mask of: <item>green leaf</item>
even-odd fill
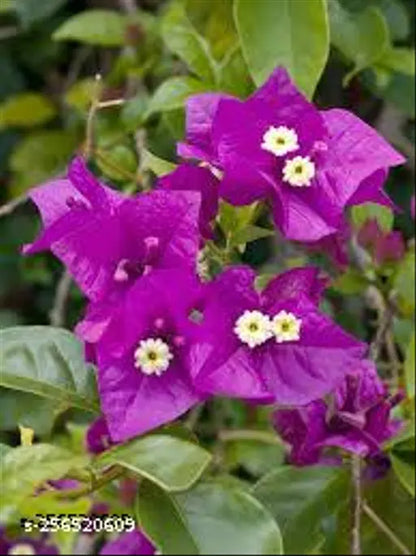
[[[67,91],[65,95],[65,100],[66,104],[83,112],[87,110],[89,107],[93,98],[97,91],[97,81],[93,78],[85,78],[74,83]]]
[[[84,363],[83,347],[77,338],[66,330],[44,326],[24,326],[0,330],[0,343],[2,347],[2,372],[0,378],[1,385],[10,388],[38,395],[65,404],[69,407],[74,406],[91,411],[98,411],[99,408],[95,384],[95,376],[93,367]]]
[[[394,287],[397,293],[398,299],[398,304],[400,309],[405,316],[411,316],[414,314],[415,306],[415,252],[411,250],[406,253],[405,257],[401,262],[397,270],[397,272],[394,278]]]
[[[172,436],[157,434],[138,438],[126,444],[118,446],[104,453],[96,459],[94,465],[99,468],[117,464],[157,484],[162,488],[169,491],[179,491],[189,488],[201,475],[211,460],[211,455],[197,445]]]
[[[242,229],[238,230],[235,234],[232,234],[232,238],[230,244],[233,247],[246,244],[250,242],[255,241],[262,238],[274,236],[276,231],[253,225],[248,225]]]
[[[234,234],[248,226],[254,219],[258,207],[258,203],[254,203],[250,205],[240,206],[237,207],[221,201],[219,213],[219,224],[225,235]]]
[[[380,66],[388,69],[394,71],[408,75],[413,76],[415,75],[415,50],[413,49],[402,47],[398,47],[389,49],[385,52],[382,58],[377,62]]]
[[[298,468],[285,466],[267,475],[256,484],[252,491],[253,495],[260,500],[271,513],[279,524],[282,532],[285,551],[290,554],[306,554],[313,550],[320,540],[320,531],[324,517],[332,514],[342,502],[345,496],[348,482],[348,475],[342,468],[322,467]]]
[[[2,1],[0,4],[0,14],[5,13],[10,11],[14,11],[16,7],[15,2],[15,0],[2,0]]]
[[[233,49],[225,56],[220,65],[218,70],[219,88],[221,90],[242,98],[245,98],[253,92],[254,85],[239,45]]]
[[[255,440],[236,440],[227,442],[224,447],[224,457],[226,465],[231,469],[242,467],[255,477],[259,477],[275,469],[284,462],[285,451],[283,445],[275,444],[270,444]]]
[[[48,435],[51,431],[54,425],[57,416],[68,408],[68,404],[51,399],[45,398],[26,392],[0,387],[0,429],[7,431],[16,431],[19,424],[33,429],[38,436]]]
[[[384,232],[390,232],[393,226],[394,216],[392,210],[385,206],[372,203],[366,203],[352,207],[351,212],[351,219],[354,226],[358,231],[368,220],[373,219],[377,220],[378,224]]]
[[[348,295],[360,294],[364,292],[368,285],[366,278],[357,270],[352,268],[348,268],[345,272],[332,282],[331,287],[343,294]]]
[[[55,107],[47,97],[39,93],[24,92],[26,93],[20,93],[7,99],[6,101],[0,104],[0,129],[10,127],[32,127],[43,124],[49,121],[56,115],[56,111]]]
[[[37,444],[30,446],[20,446],[9,451],[3,459],[0,471],[2,489],[0,517],[1,521],[8,521],[27,497],[34,493],[35,489],[46,481],[59,479],[66,475],[71,469],[85,466],[88,460],[85,456],[74,456],[67,450],[48,444]]]
[[[206,91],[207,89],[206,85],[194,78],[182,76],[184,77],[172,77],[163,82],[155,92],[149,103],[146,114],[147,118],[152,113],[172,110],[184,107],[185,101],[191,95]]]
[[[191,71],[208,83],[216,83],[216,68],[215,63],[211,55],[209,46],[207,42],[196,30],[192,25],[187,16],[183,3],[179,2],[173,2],[169,7],[162,19],[162,36],[168,48],[186,63]]]
[[[413,497],[415,497],[415,451],[403,452],[398,452],[398,451],[390,454],[391,459],[394,471],[402,484]]]
[[[352,77],[365,68],[373,64],[382,58],[390,43],[389,32],[386,21],[382,13],[378,8],[371,6],[356,14],[352,14],[342,8],[341,4],[336,0],[332,0],[329,4],[330,27],[331,33],[331,41],[342,54],[350,61],[354,64],[353,69],[343,78],[346,85]]]
[[[10,450],[12,450],[12,447],[2,443],[0,443],[0,461],[4,460],[3,459]]]
[[[29,188],[42,182],[54,176],[63,170],[72,155],[77,143],[76,139],[72,134],[59,130],[46,130],[28,134],[19,142],[11,155],[9,162],[11,170],[15,173],[11,189],[14,196],[21,194]]]
[[[245,0],[236,0],[234,15],[241,42],[243,52],[252,76],[256,84],[260,85],[265,81],[276,66],[285,66],[297,85],[307,96],[311,98],[327,61],[329,50],[329,37],[326,4],[323,0],[264,0],[252,2]]]
[[[196,2],[193,0],[186,0],[186,13],[197,31],[208,41],[213,55],[217,60],[221,60],[231,48],[237,44],[238,40],[233,18],[233,4],[232,0],[200,0]]]
[[[68,0],[14,0],[15,9],[18,16],[24,27],[27,27],[34,23],[45,19],[51,16],[61,8]]]
[[[149,169],[158,177],[168,174],[173,171],[176,167],[176,165],[170,162],[156,156],[146,149],[143,149],[142,154],[142,159],[141,164],[143,169],[145,170]]]
[[[280,531],[276,523],[262,505],[249,494],[228,481],[201,483],[191,490],[181,494],[171,496],[149,482],[145,482],[141,485],[138,500],[138,518],[141,526],[163,554],[283,554]]]
[[[97,164],[102,172],[112,180],[124,181],[130,177],[128,176],[135,176],[138,165],[136,156],[133,150],[125,145],[120,144],[115,146],[112,148],[105,151],[105,155],[96,158]]]
[[[405,374],[406,388],[408,396],[414,398],[415,394],[415,331],[413,331],[408,347],[405,360],[404,367]]]
[[[94,9],[83,11],[67,19],[54,33],[52,37],[56,41],[65,40],[72,40],[84,43],[101,46],[120,46],[124,44],[125,40],[126,17],[117,12],[109,10]]]

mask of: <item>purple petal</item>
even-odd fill
[[[263,304],[266,306],[272,305],[278,300],[281,302],[291,299],[296,298],[300,295],[304,295],[316,305],[318,305],[328,281],[326,277],[322,276],[319,268],[311,267],[301,267],[292,269],[279,275],[268,283],[261,295]]]
[[[155,553],[155,548],[140,530],[134,530],[134,531],[123,533],[113,540],[107,542],[100,551],[100,555],[151,555]]]

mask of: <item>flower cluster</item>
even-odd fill
[[[323,445],[342,445],[338,431],[350,427],[349,434],[365,456],[391,433],[385,394],[361,404],[361,390],[374,374],[362,360],[367,347],[337,326],[318,306],[327,281],[315,267],[295,268],[274,277],[262,291],[256,287],[256,273],[245,265],[233,265],[203,283],[197,273],[198,258],[207,241],[215,240],[215,223],[220,199],[237,206],[263,200],[271,206],[275,226],[286,239],[303,242],[312,247],[335,244],[346,235],[345,207],[369,201],[390,205],[382,186],[389,168],[404,161],[375,131],[345,109],[319,110],[302,96],[283,69],[277,69],[263,86],[245,102],[222,94],[198,94],[187,103],[187,141],[178,145],[178,154],[187,160],[157,182],[153,190],[128,197],[99,182],[81,157],[73,159],[66,177],[35,188],[30,195],[41,214],[44,227],[37,240],[23,249],[28,254],[49,249],[62,261],[89,301],[85,316],[75,329],[85,344],[89,358],[97,365],[101,408],[106,420],[88,437],[92,450],[97,452],[111,443],[124,441],[178,418],[194,405],[213,395],[235,397],[255,403],[282,404],[298,407],[276,415],[277,428],[293,447],[293,462],[318,462]],[[328,422],[325,402],[316,400],[334,391],[338,399],[336,413]],[[385,415],[374,430],[374,413]],[[351,396],[360,399],[354,406]]]

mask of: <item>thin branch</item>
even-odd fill
[[[53,307],[50,313],[50,322],[52,326],[63,326],[65,321],[65,311],[69,295],[72,279],[70,275],[66,269],[62,274],[57,286],[55,296]]]
[[[392,302],[389,300],[386,304],[382,313],[381,319],[377,330],[375,338],[372,343],[370,347],[370,356],[372,360],[376,361],[379,357],[380,351],[385,342],[386,336],[391,326],[393,319],[395,310]]]
[[[202,402],[194,407],[189,413],[184,425],[187,429],[192,431],[195,428],[204,408],[204,403]]]
[[[99,102],[101,87],[101,79],[102,79],[100,74],[96,74],[95,79],[95,89],[92,100],[87,119],[86,131],[85,155],[88,159],[91,155],[93,150],[94,144],[94,123],[95,115],[97,111],[99,106]]]
[[[353,454],[351,460],[351,467],[353,487],[353,521],[351,543],[351,555],[361,555],[361,519],[362,505],[361,482],[361,461],[360,456]]]
[[[390,540],[401,553],[405,555],[411,555],[412,553],[407,547],[396,535],[391,529],[374,511],[367,503],[365,500],[362,505],[363,512],[369,517],[372,521]]]
[[[101,109],[111,107],[124,105],[126,101],[126,99],[122,98],[119,99],[114,99],[106,101],[99,102],[97,108],[97,109]]]
[[[1,206],[0,209],[0,217],[2,217],[10,214],[17,208],[22,204],[28,200],[28,198],[26,195],[22,195]]]

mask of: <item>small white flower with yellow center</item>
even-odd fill
[[[14,556],[23,555],[34,555],[36,554],[35,550],[31,544],[27,543],[17,543],[8,551],[8,555],[16,555]]]
[[[299,147],[298,142],[298,136],[294,130],[285,126],[274,127],[270,126],[263,136],[263,141],[261,145],[261,148],[279,157],[283,156],[290,152],[296,151]]]
[[[287,160],[283,169],[283,180],[293,186],[298,187],[311,186],[311,181],[315,175],[315,165],[308,156],[305,157],[297,156],[292,159]]]
[[[300,338],[300,331],[302,323],[301,319],[298,319],[292,312],[281,311],[275,315],[271,323],[272,331],[275,337],[277,343],[282,343],[290,341],[298,341]]]
[[[152,375],[161,376],[168,368],[173,357],[168,345],[165,342],[158,338],[150,338],[141,341],[134,354],[135,358],[135,367],[141,370],[146,375]]]
[[[258,311],[249,311],[247,310],[238,318],[235,324],[234,331],[240,340],[246,344],[251,348],[253,348],[262,344],[272,337],[270,326],[271,325],[269,317]]]

